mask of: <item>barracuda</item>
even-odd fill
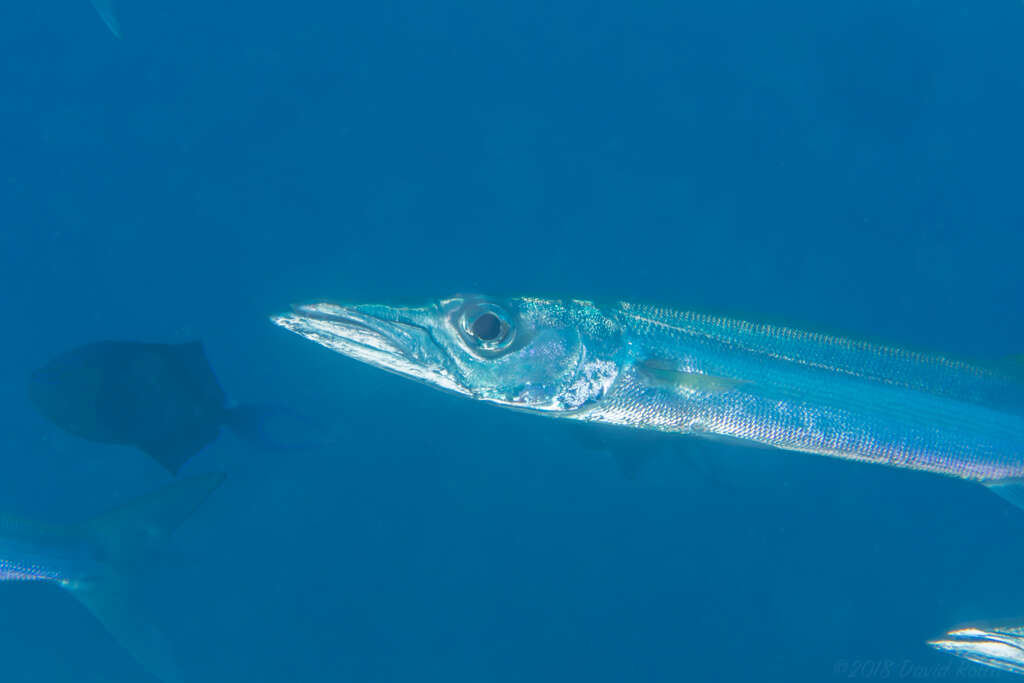
[[[1024,386],[1019,361],[986,365],[778,326],[622,302],[604,307],[587,301],[513,298],[456,297],[417,307],[317,304],[297,306],[288,314],[273,317],[274,323],[354,359],[469,398],[561,418],[699,436],[938,473],[982,483],[1017,506],[1024,507]],[[960,630],[930,644],[940,650],[997,668],[1024,674],[1024,629],[982,630]]]
[[[1019,478],[1024,476],[1024,385],[1013,371],[828,335],[625,302],[604,306],[585,301],[512,298],[455,297],[416,307],[315,303],[273,318],[274,323],[354,359],[473,399],[555,417],[700,436],[945,474],[983,483],[1019,506],[1022,500]]]

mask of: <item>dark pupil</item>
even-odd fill
[[[475,320],[472,325],[472,331],[475,336],[484,341],[490,341],[496,339],[500,333],[501,325],[499,318],[492,313],[484,313]]]

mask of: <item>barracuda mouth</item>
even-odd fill
[[[983,665],[1019,674],[1024,673],[1024,628],[1018,627],[1000,629],[965,628],[949,632],[944,638],[928,641],[931,647]]]
[[[385,306],[343,306],[325,303],[294,306],[291,313],[270,317],[273,323],[337,352],[375,367],[463,395],[470,394],[454,376],[448,366],[445,353],[436,342],[425,325],[417,324],[415,312],[423,309],[404,309]]]

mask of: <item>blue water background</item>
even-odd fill
[[[148,597],[190,681],[651,681],[821,681],[875,678],[886,664],[932,680],[983,676],[927,649],[922,642],[964,621],[1024,616],[1024,515],[980,487],[934,476],[796,455],[710,445],[654,459],[636,481],[624,480],[608,455],[585,450],[563,424],[464,401],[351,362],[272,326],[266,316],[306,299],[415,300],[461,292],[632,299],[789,322],[979,359],[1024,352],[1024,211],[1020,180],[1024,145],[1024,6],[1019,2],[544,2],[392,1],[376,3],[123,0],[124,40],[113,39],[85,0],[41,0],[0,5],[0,298],[4,332],[0,360],[1,503],[4,509],[51,519],[77,519],[170,481],[158,465],[130,449],[89,444],[60,433],[31,410],[23,388],[29,371],[63,349],[106,338],[173,342],[201,339],[225,390],[238,401],[280,401],[332,422],[342,436],[334,448],[282,455],[254,452],[227,433],[187,465],[184,471],[227,470],[229,481],[177,535],[180,563],[151,575]],[[145,676],[81,606],[52,586],[0,585],[0,664],[4,681],[139,681]]]

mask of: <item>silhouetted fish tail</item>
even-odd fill
[[[227,409],[225,415],[225,425],[237,436],[248,444],[262,450],[274,452],[308,450],[328,445],[334,441],[329,435],[326,427],[308,416],[288,407],[274,404],[254,404],[237,405]]]

